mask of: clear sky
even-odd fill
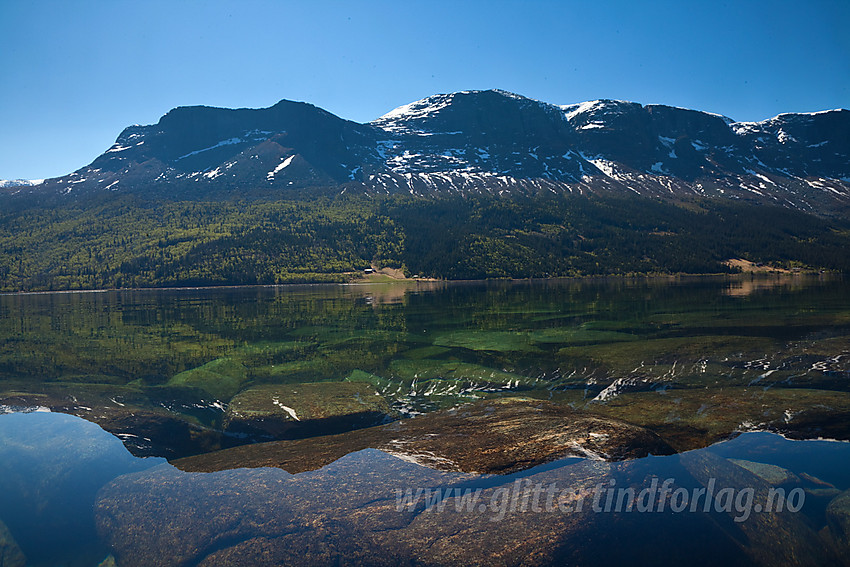
[[[307,101],[350,120],[366,122],[400,105],[434,94],[461,90],[499,88],[560,105],[601,98],[674,105],[724,114],[736,120],[761,120],[783,112],[807,112],[850,106],[850,0],[574,1],[429,0],[417,2],[286,0],[181,1],[177,0],[0,0],[0,179],[55,177],[82,167],[108,148],[126,125],[153,123],[174,106],[201,104],[228,107],[266,107],[282,99]]]

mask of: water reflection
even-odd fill
[[[6,542],[0,541],[0,560],[6,552],[4,566],[21,564],[12,560],[12,556],[25,556],[29,565],[96,565],[110,553],[105,544],[97,538],[93,506],[96,495],[102,486],[119,476],[144,470],[163,462],[163,459],[138,459],[129,454],[119,439],[92,423],[73,416],[42,412],[0,415],[0,525],[6,524]],[[9,550],[20,549],[19,555]]]
[[[799,275],[795,276],[791,276],[779,274],[773,274],[769,275],[753,275],[738,278],[731,280],[725,293],[734,297],[746,297],[756,293],[781,289],[792,290],[800,290],[805,288],[808,284],[809,276]]]
[[[835,505],[850,485],[850,444],[831,442],[793,442],[765,433],[748,434],[710,448],[666,457],[652,457],[616,463],[577,459],[558,461],[505,477],[432,470],[370,448],[351,453],[318,470],[295,474],[272,468],[227,470],[214,473],[185,473],[158,459],[138,459],[129,455],[118,440],[81,419],[56,414],[32,413],[0,416],[0,516],[30,565],[94,565],[108,557],[119,565],[272,565],[361,564],[373,565],[520,564],[620,564],[625,561],[652,564],[821,565],[840,564],[850,546],[839,529],[847,510]],[[788,498],[782,513],[758,511],[779,488]],[[13,543],[8,537],[1,548],[9,559]],[[636,498],[628,509],[628,489]]]

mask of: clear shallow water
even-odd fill
[[[53,413],[34,412],[25,414],[19,413],[0,416],[0,521],[4,522],[31,565],[96,565],[110,553],[96,534],[93,507],[95,496],[102,486],[118,476],[143,470],[161,463],[164,459],[141,459],[131,456],[119,439],[94,424],[73,416]]]
[[[380,564],[424,564],[519,563],[562,564],[567,559],[583,564],[615,564],[625,561],[673,565],[685,560],[708,565],[722,561],[734,564],[819,564],[839,561],[817,550],[824,546],[817,532],[827,525],[826,504],[850,486],[850,444],[824,441],[790,441],[769,433],[749,433],[709,448],[667,457],[649,457],[615,464],[569,458],[508,476],[438,472],[371,449],[355,452],[321,469],[294,475],[278,469],[239,469],[214,473],[184,473],[158,458],[134,458],[114,436],[79,418],[52,413],[0,415],[0,517],[29,565],[94,565],[117,557],[121,565]],[[743,459],[776,465],[797,479],[781,482],[786,509],[782,512],[757,512],[767,501],[768,484],[726,459]],[[636,503],[631,510],[617,503],[616,491],[630,487],[638,494],[668,481],[670,489],[663,512],[656,493]],[[694,495],[713,482],[715,492],[733,490],[728,501],[715,498],[706,510],[704,495],[692,511]],[[578,509],[576,495],[583,494],[583,505]],[[604,489],[597,500],[592,490]],[[616,492],[609,504],[607,490]]]
[[[305,564],[506,563],[559,564],[566,556],[581,564],[636,562],[668,564],[705,557],[704,564],[835,563],[844,544],[826,509],[850,485],[847,444],[818,441],[791,441],[766,433],[750,433],[716,445],[742,431],[769,429],[800,439],[850,439],[850,287],[842,281],[794,278],[484,283],[179,290],[0,296],[0,519],[31,565],[95,565],[112,554],[124,565]],[[372,449],[358,450],[322,468],[293,475],[277,468],[186,474],[163,460],[274,438],[308,437],[364,425],[347,419],[351,401],[326,401],[342,390],[359,403],[366,397],[381,419],[395,419],[492,397],[536,398],[636,424],[658,434],[681,454],[615,463],[570,459],[498,478],[431,470]],[[805,504],[797,512],[743,514],[737,507],[698,513],[618,513],[593,510],[594,487],[647,489],[653,477],[691,497],[710,482],[733,489],[744,509],[750,487],[754,506],[771,487],[805,491]],[[543,507],[550,487],[568,506],[581,493],[587,505],[578,513],[536,512],[513,506],[513,495],[540,486]],[[292,429],[239,429],[232,407],[266,411],[263,395],[275,402],[266,420],[293,426],[292,414],[320,416]],[[408,489],[452,491],[442,510],[424,512],[424,499],[399,511],[397,497]],[[482,490],[472,509],[457,510],[462,494]],[[55,413],[10,413],[37,406],[80,416],[89,421]],[[794,474],[787,476],[763,464],[774,464]]]
[[[348,286],[178,290],[0,296],[0,407],[44,406],[88,418],[123,436],[137,454],[176,457],[244,442],[221,431],[245,434],[225,413],[235,396],[252,405],[243,393],[262,386],[319,383],[332,390],[341,382],[359,384],[358,396],[378,394],[388,405],[369,408],[392,418],[431,411],[486,397],[517,395],[548,399],[665,430],[677,450],[695,448],[723,438],[736,429],[777,428],[798,437],[846,437],[850,367],[850,286],[844,282],[802,277],[756,279],[634,280]],[[284,391],[276,391],[279,404],[300,411]],[[269,439],[281,434],[274,431],[252,431],[253,439]],[[319,414],[343,411],[312,404]],[[317,399],[326,394],[320,387],[312,387]],[[127,425],[126,414],[136,415],[134,426]],[[830,408],[830,416],[819,415],[817,408]]]

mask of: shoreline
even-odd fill
[[[0,297],[9,296],[127,292],[160,291],[223,290],[311,287],[393,285],[417,283],[468,284],[472,283],[527,282],[554,282],[563,281],[576,282],[580,281],[595,282],[610,280],[706,280],[715,279],[750,280],[813,278],[842,278],[847,274],[827,271],[744,271],[736,273],[688,273],[666,274],[661,273],[564,276],[537,278],[444,279],[430,278],[393,278],[389,277],[370,281],[368,276],[344,282],[297,282],[274,284],[232,284],[193,286],[172,286],[53,290],[15,291],[0,292]]]

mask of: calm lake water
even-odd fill
[[[0,295],[0,565],[66,565],[447,564],[610,564],[626,561],[651,564],[843,564],[850,549],[850,433],[850,284],[839,279],[780,276],[763,278],[441,283]],[[433,412],[488,399],[517,397],[555,404],[643,427],[668,443],[677,454],[611,462],[592,452],[502,475],[428,468],[413,459],[363,447],[314,470],[235,468],[204,473],[182,471],[179,458],[275,440],[307,440],[400,419],[425,419]]]

